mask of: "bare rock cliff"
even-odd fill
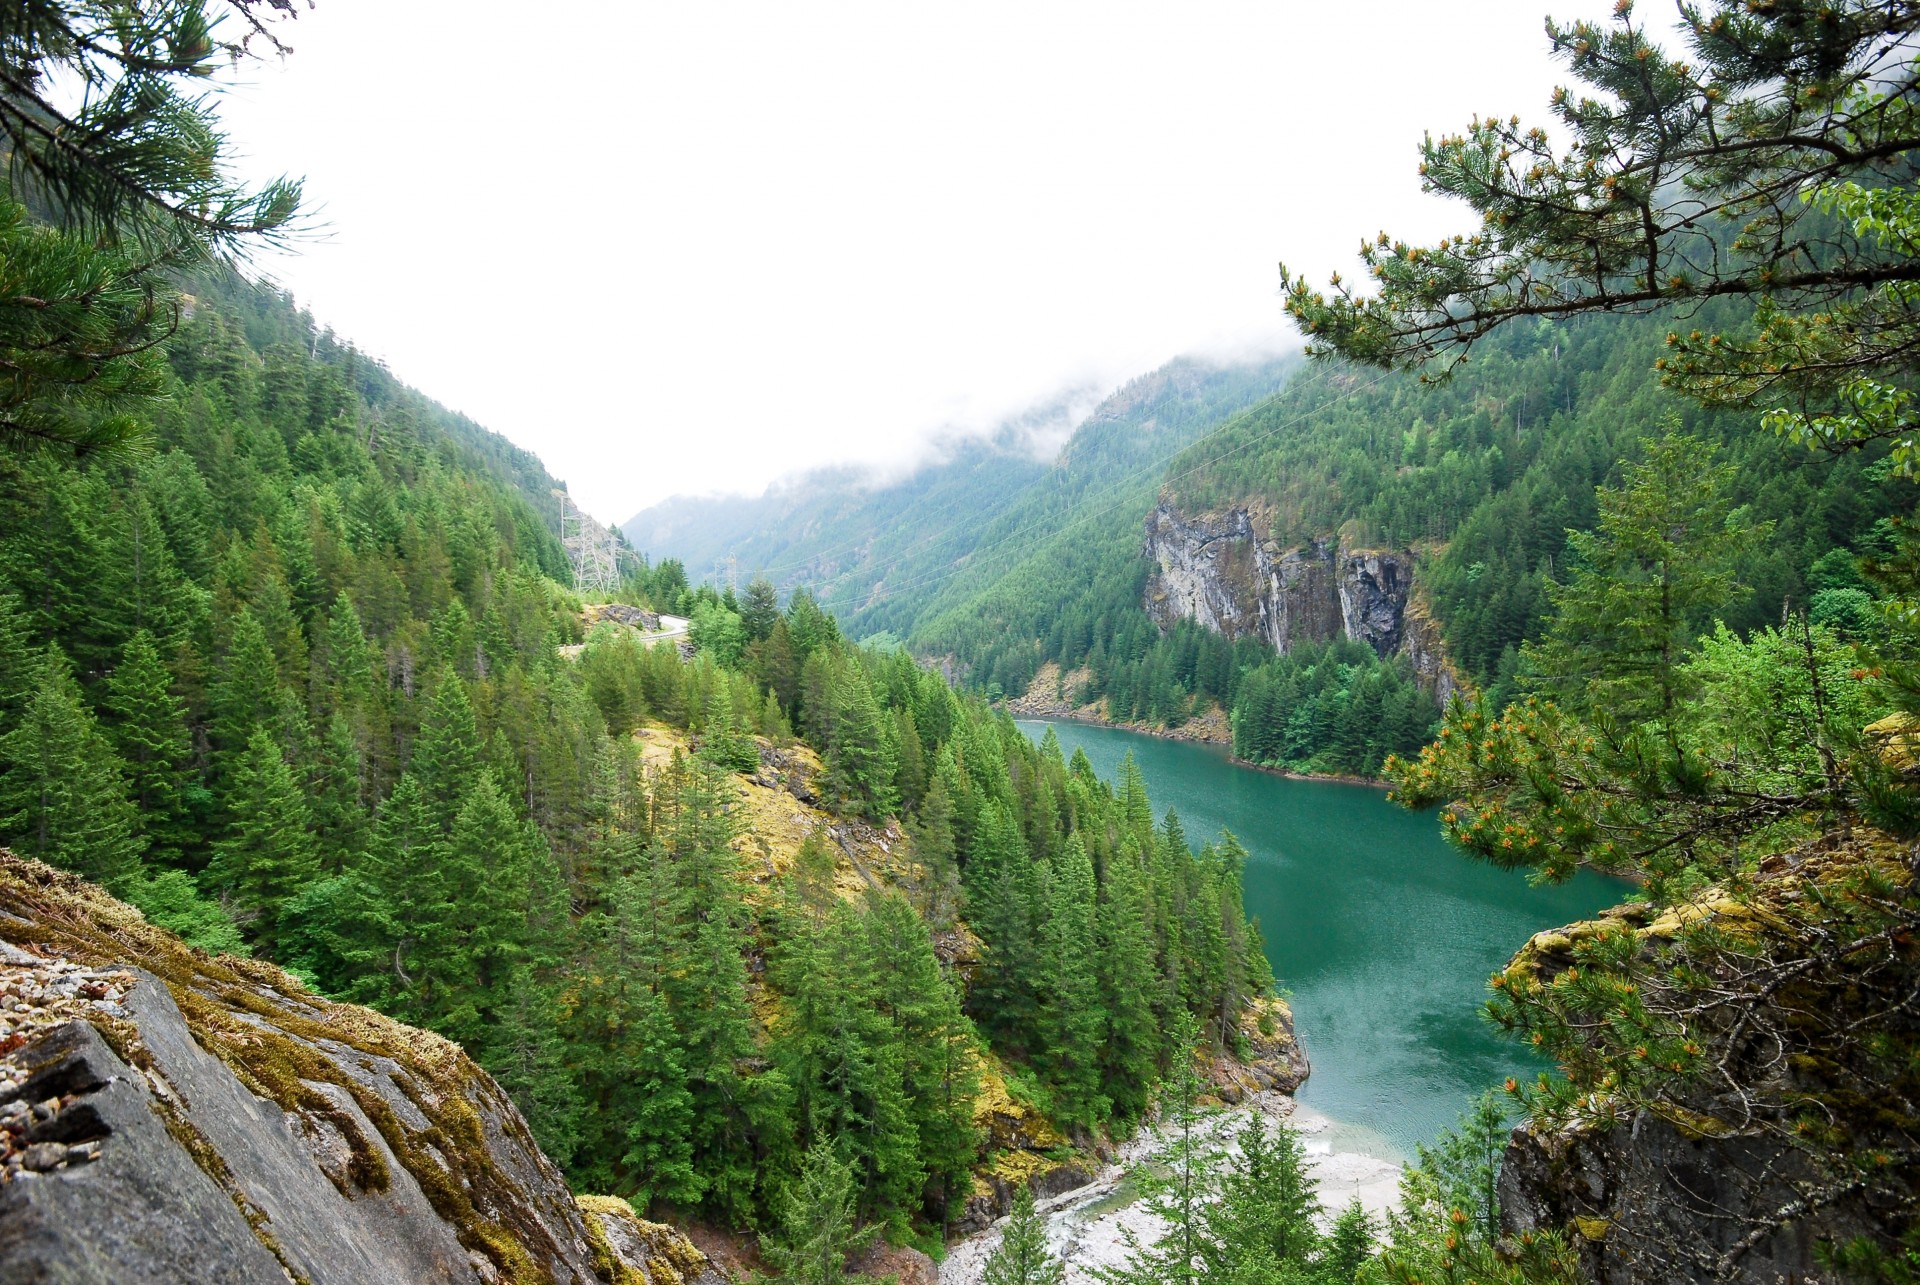
[[[1424,685],[1444,704],[1459,684],[1441,645],[1438,630],[1417,591],[1414,555],[1407,551],[1351,548],[1341,541],[1321,540],[1286,549],[1270,538],[1271,516],[1247,506],[1210,514],[1186,515],[1163,500],[1148,517],[1144,554],[1156,564],[1145,591],[1145,609],[1165,629],[1184,617],[1228,638],[1258,637],[1283,654],[1299,642],[1325,642],[1341,638],[1364,642],[1382,657],[1406,654]]]
[[[271,965],[194,952],[91,884],[0,850],[0,1281],[81,1283],[436,1282],[562,1282],[664,1285],[719,1279],[679,1232],[640,1220],[618,1199],[575,1199],[502,1089],[450,1042],[358,1007],[323,1000]]]

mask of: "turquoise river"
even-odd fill
[[[1530,1074],[1539,1068],[1529,1053],[1498,1034],[1480,1014],[1488,979],[1532,933],[1590,915],[1626,895],[1626,885],[1586,873],[1560,887],[1544,888],[1462,856],[1440,839],[1435,816],[1400,810],[1375,786],[1293,779],[1236,765],[1223,749],[1084,724],[1022,720],[1020,726],[1037,741],[1051,725],[1068,756],[1081,748],[1103,778],[1114,780],[1125,753],[1134,753],[1158,811],[1177,809],[1189,840],[1197,846],[1230,829],[1250,854],[1245,874],[1246,909],[1259,921],[1278,984],[1291,993],[1297,1028],[1314,1069],[1298,1099],[1341,1124],[1337,1146],[1398,1158],[1455,1121],[1470,1098],[1512,1074]]]

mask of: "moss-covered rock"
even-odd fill
[[[90,883],[0,851],[0,969],[29,969],[52,960],[127,971],[131,989],[1,1053],[0,1057],[96,1068],[79,1077],[98,1098],[63,1106],[55,1117],[102,1123],[91,1162],[14,1178],[0,1197],[10,1228],[39,1228],[37,1237],[0,1235],[0,1279],[260,1281],[258,1250],[295,1282],[697,1281],[705,1261],[678,1233],[649,1224],[609,1234],[606,1211],[584,1213],[502,1089],[455,1045],[362,1007],[329,1002],[270,964],[196,952]],[[167,1235],[167,1227],[207,1225],[204,1253]],[[1,1097],[36,1093],[41,1078],[0,1075]],[[630,1241],[647,1247],[638,1262],[620,1252]],[[70,1034],[83,1021],[98,1038]],[[235,1250],[237,1227],[253,1245]]]

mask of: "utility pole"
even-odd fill
[[[555,489],[552,493],[560,503],[561,539],[571,566],[576,591],[582,594],[609,594],[619,586],[618,553],[612,534],[576,506],[565,489]]]

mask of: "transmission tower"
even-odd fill
[[[569,560],[576,590],[583,594],[609,594],[619,586],[618,550],[611,532],[577,507],[564,489],[555,489],[552,494],[560,501],[561,539]]]

